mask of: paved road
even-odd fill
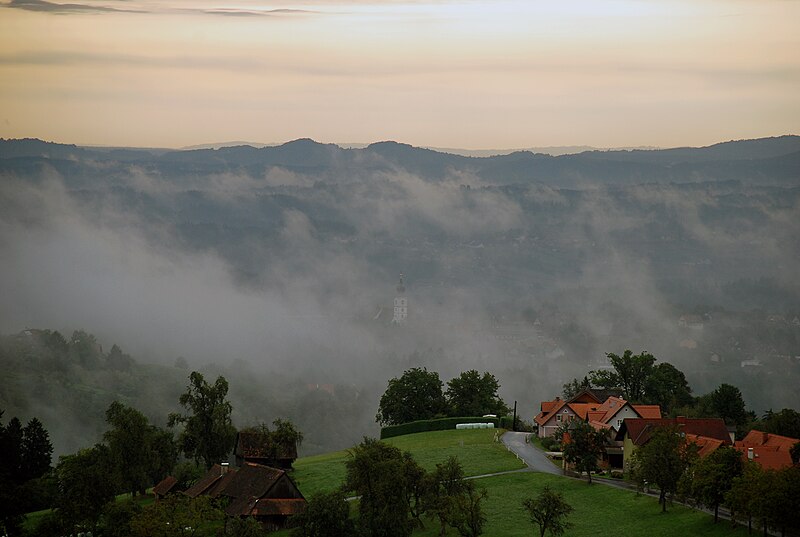
[[[537,449],[534,445],[526,443],[524,438],[531,433],[514,432],[508,431],[501,438],[502,442],[513,452],[518,455],[529,468],[534,471],[558,475],[562,474],[561,470],[554,465],[545,455],[541,450]]]

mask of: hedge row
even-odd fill
[[[496,428],[500,427],[501,423],[504,419],[495,418],[473,417],[452,417],[436,419],[415,421],[393,426],[382,427],[380,437],[384,439],[409,434],[424,432],[455,429],[456,424],[463,423],[493,423]]]

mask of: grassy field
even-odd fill
[[[436,464],[444,461],[451,455],[457,456],[463,467],[467,476],[472,476],[524,468],[523,464],[501,444],[493,441],[497,430],[489,429],[475,429],[473,430],[451,430],[412,434],[391,438],[384,441],[404,451],[409,451],[420,465],[427,470],[433,470]],[[345,475],[345,462],[347,458],[347,450],[297,459],[292,477],[304,495],[309,496],[319,491],[331,491],[342,483]]]
[[[487,490],[484,511],[488,519],[484,535],[494,537],[509,537],[538,535],[521,505],[523,498],[535,496],[546,485],[562,493],[575,510],[568,520],[574,525],[565,534],[574,537],[593,537],[606,534],[616,537],[646,537],[689,536],[745,536],[747,531],[743,528],[733,529],[726,520],[714,525],[712,516],[677,505],[669,507],[663,515],[655,498],[599,484],[589,485],[584,481],[532,472],[526,472],[478,479],[476,485]],[[493,431],[479,430],[422,433],[392,438],[389,442],[404,450],[410,451],[425,469],[431,469],[451,454],[458,456],[470,476],[520,468],[520,463],[500,445],[493,442]],[[345,451],[297,460],[295,474],[305,495],[312,495],[315,491],[332,489],[344,478]],[[426,528],[415,531],[413,536],[432,537],[439,535],[436,522],[426,520]],[[458,536],[452,529],[447,535],[451,537]],[[276,536],[288,535],[288,532],[279,532]]]
[[[485,488],[488,494],[484,507],[488,520],[483,535],[509,537],[538,535],[521,505],[523,498],[535,496],[546,485],[564,494],[566,499],[575,509],[568,519],[574,526],[565,533],[571,537],[595,537],[599,535],[612,535],[616,537],[635,537],[700,536],[745,536],[747,530],[743,528],[733,529],[726,520],[714,525],[712,516],[677,505],[669,507],[667,513],[662,514],[656,498],[637,494],[632,491],[618,489],[596,483],[590,486],[586,482],[563,477],[531,472],[484,478],[474,481],[479,488]],[[415,531],[414,536],[434,537],[439,534],[435,523],[426,523],[426,529]],[[456,536],[457,532],[451,530],[447,535]]]

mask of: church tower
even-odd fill
[[[403,279],[403,275],[401,272],[398,284],[396,288],[397,294],[394,300],[394,309],[392,323],[401,325],[406,323],[407,319],[407,299],[405,296],[405,288]]]

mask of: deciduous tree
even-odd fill
[[[662,511],[666,511],[667,496],[675,493],[691,458],[691,450],[687,448],[685,439],[675,427],[659,427],[654,429],[648,442],[637,449],[632,456],[632,473],[641,486],[648,485],[654,485],[660,489],[659,502],[662,507]]]
[[[389,380],[387,388],[380,400],[376,420],[382,425],[394,425],[419,420],[428,419],[445,415],[447,411],[447,406],[442,389],[443,385],[437,372],[430,372],[425,368],[411,368],[403,373],[400,378],[393,378]]]
[[[105,504],[114,498],[115,491],[113,481],[110,477],[112,472],[109,449],[104,444],[99,444],[92,448],[84,449],[73,455],[62,457],[56,469],[60,491],[57,502],[59,514],[70,532],[91,530],[94,535],[100,517]]]
[[[565,531],[571,527],[570,523],[566,521],[567,516],[573,511],[573,507],[566,502],[562,493],[553,491],[547,484],[536,498],[527,498],[521,503],[528,513],[532,523],[539,527],[539,537],[544,537],[545,533],[549,531],[551,535],[556,537],[564,534]]]
[[[202,460],[208,469],[217,461],[226,460],[233,448],[236,432],[231,420],[232,406],[227,399],[228,383],[224,377],[219,376],[213,385],[208,384],[200,372],[192,372],[189,377],[189,384],[186,392],[180,396],[179,403],[190,413],[183,415],[175,413],[169,416],[169,425],[173,426],[179,422],[185,426],[179,436],[178,443],[186,457],[198,461]]]
[[[406,481],[405,458],[398,448],[371,438],[365,438],[361,443],[348,451],[348,455],[344,488],[360,496],[358,527],[365,537],[408,537],[413,529],[413,523],[410,517],[408,501],[409,485]]]
[[[723,383],[710,394],[710,405],[715,415],[723,419],[729,425],[743,426],[747,421],[747,414],[744,401],[740,389],[732,385]]]
[[[497,393],[500,387],[499,383],[493,375],[485,371],[482,375],[476,370],[469,370],[450,380],[445,395],[450,408],[451,416],[481,416],[488,413],[502,416],[508,413],[508,407],[502,400]]]
[[[714,522],[718,522],[718,513],[720,504],[724,501],[726,495],[733,485],[733,480],[742,475],[744,469],[741,454],[731,447],[724,446],[719,448],[704,458],[698,460],[692,469],[691,494],[699,503],[714,510]]]
[[[339,489],[328,493],[320,493],[313,496],[309,499],[304,513],[293,517],[293,522],[296,526],[292,533],[292,537],[335,537],[355,535],[355,525],[349,514],[349,507],[346,501],[344,492]]]
[[[604,451],[604,446],[607,436],[606,430],[597,430],[588,423],[580,420],[572,420],[567,428],[568,436],[568,442],[562,436],[563,445],[562,449],[564,459],[575,468],[578,473],[586,472],[588,477],[588,484],[592,483],[591,472],[599,470],[598,462]]]
[[[605,371],[593,372],[589,375],[593,384],[607,388],[621,388],[629,401],[639,403],[645,400],[647,384],[653,372],[654,364],[656,360],[653,355],[644,351],[634,356],[631,350],[625,350],[622,356],[612,353],[606,355],[613,368],[613,372]]]

